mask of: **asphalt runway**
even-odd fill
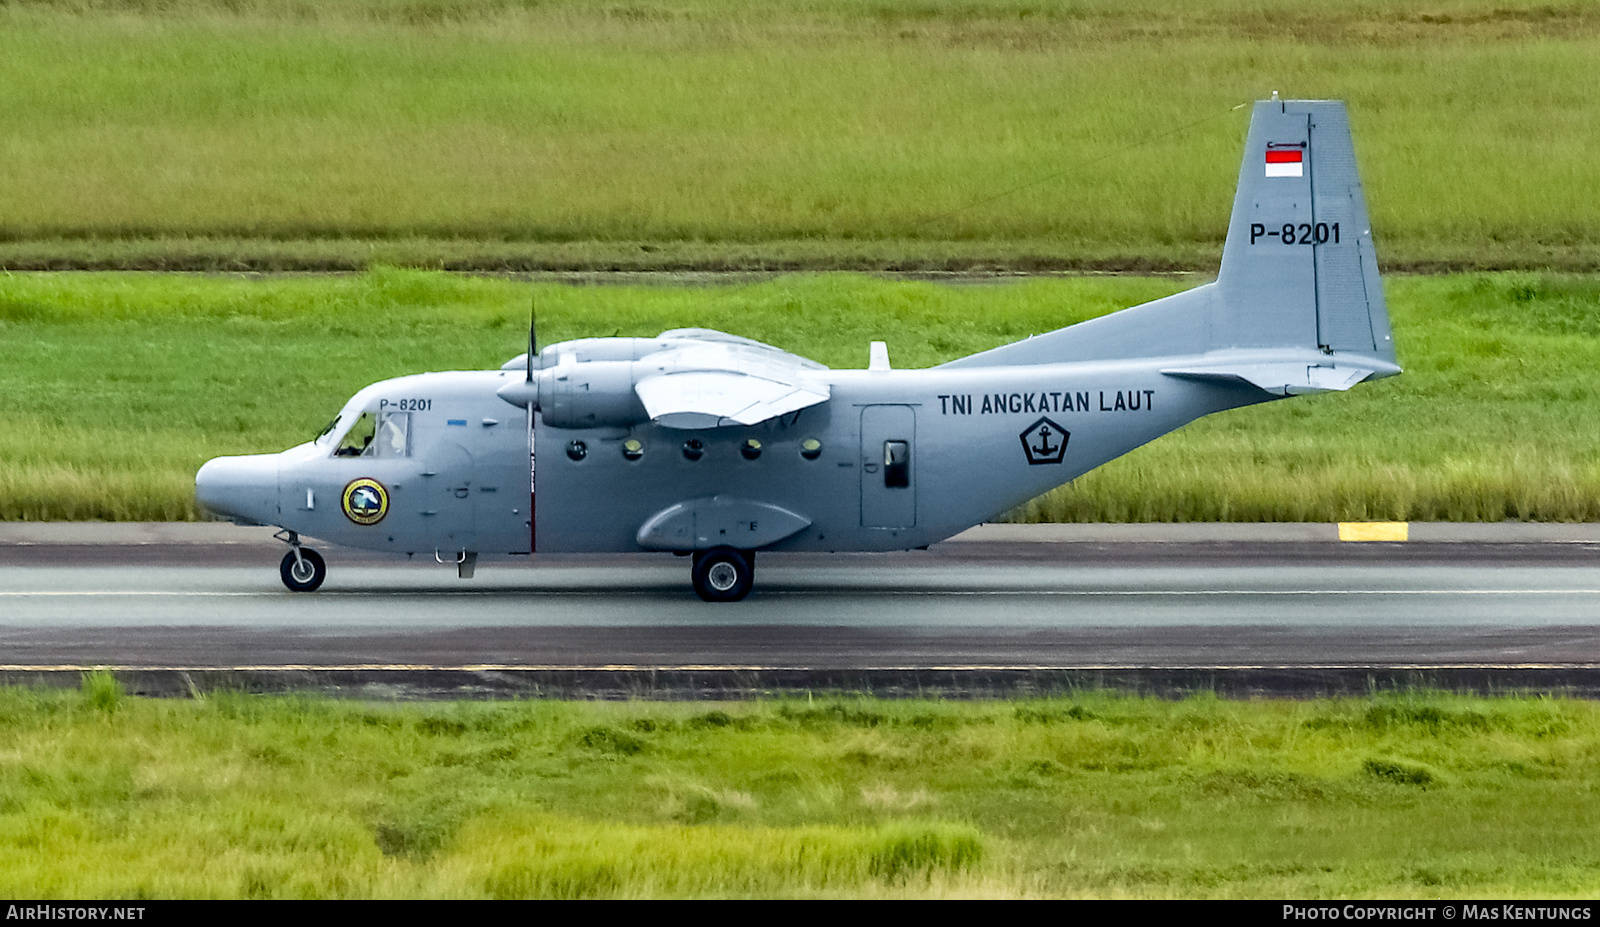
[[[692,694],[813,688],[987,692],[1107,683],[1265,693],[1358,690],[1378,683],[1600,692],[1600,538],[1496,535],[1400,543],[1341,543],[1324,534],[1221,525],[1206,532],[993,529],[921,552],[886,555],[763,555],[751,597],[733,605],[704,604],[689,591],[687,561],[668,556],[562,557],[480,564],[476,579],[459,580],[452,566],[394,561],[328,549],[329,581],[312,595],[286,592],[275,574],[282,547],[259,536],[218,533],[219,526],[195,526],[189,537],[97,543],[92,536],[0,540],[0,672],[11,678],[74,678],[83,667],[113,666],[154,691],[222,684],[433,694],[530,691],[602,695],[690,689]]]

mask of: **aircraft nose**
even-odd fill
[[[201,467],[195,478],[197,502],[207,511],[236,522],[269,525],[276,523],[278,514],[278,455],[251,455],[213,458]]]

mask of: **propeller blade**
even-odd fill
[[[533,378],[533,372],[534,358],[537,353],[536,326],[536,296],[530,296],[530,320],[528,350],[526,361],[526,379],[531,382]]]

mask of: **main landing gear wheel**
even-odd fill
[[[315,590],[323,583],[327,572],[324,560],[316,551],[300,547],[298,551],[292,550],[287,553],[280,564],[280,575],[284,584],[289,590],[297,592],[310,592]]]
[[[718,547],[705,551],[696,553],[692,570],[692,578],[695,591],[704,600],[710,602],[732,602],[742,600],[750,591],[753,583],[754,565],[754,553],[742,551],[727,547]]]

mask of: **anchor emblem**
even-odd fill
[[[1062,463],[1070,434],[1067,430],[1048,418],[1041,418],[1019,435],[1026,455],[1030,465]]]

